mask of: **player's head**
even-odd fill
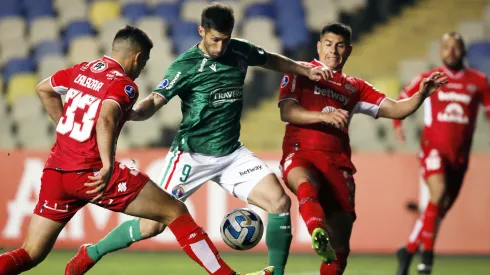
[[[443,64],[449,68],[457,70],[463,67],[463,62],[466,54],[466,50],[464,41],[462,37],[459,33],[454,32],[450,32],[443,35],[441,42],[440,54]]]
[[[153,44],[151,40],[145,32],[138,28],[133,26],[128,25],[117,32],[113,41],[112,48],[112,57],[119,61],[124,68],[128,76],[134,80],[137,78],[145,66],[150,56],[150,52],[153,46]]]
[[[218,3],[212,3],[202,11],[201,18],[201,24],[199,27],[199,33],[203,38],[201,42],[207,53],[213,59],[221,56],[226,50],[230,42],[231,36],[235,22],[233,9],[229,6]]]
[[[352,50],[351,42],[352,32],[351,28],[345,24],[339,23],[331,23],[324,26],[322,29],[320,36],[320,40],[317,44],[317,51],[319,56],[319,60],[330,69],[338,70],[341,69],[347,60]]]

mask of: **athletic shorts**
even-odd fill
[[[174,150],[168,153],[165,159],[163,168],[158,179],[157,184],[166,191],[178,199],[184,201],[201,187],[205,183],[210,180],[215,182],[232,195],[246,202],[250,193],[259,181],[272,172],[265,164],[262,160],[258,159],[251,151],[242,146],[229,155],[219,157],[197,153]]]
[[[316,171],[320,178],[321,184],[319,191],[319,198],[326,214],[337,212],[352,212],[355,218],[355,184],[353,176],[355,170],[353,166],[348,164],[351,160],[339,160],[339,157],[331,153],[317,150],[300,150],[300,151],[284,154],[281,163],[281,169],[284,181],[287,182],[288,173],[295,167],[304,167]]]
[[[86,194],[86,192],[92,189],[83,185],[92,181],[87,177],[96,175],[97,171],[90,170],[78,171],[61,171],[50,169],[45,169],[42,174],[39,200],[34,210],[34,214],[59,222],[67,222],[75,215],[77,211],[91,201],[97,194]],[[101,207],[117,212],[124,211],[130,202],[134,199],[149,180],[149,177],[135,169],[129,168],[116,161],[112,177],[105,191],[102,199],[94,203]]]
[[[449,195],[449,198],[454,200],[458,195],[460,190],[467,170],[468,164],[467,162],[460,163],[456,163],[452,162],[446,157],[438,149],[426,146],[420,154],[421,174],[422,178],[426,181],[431,175],[439,174],[443,174],[445,176],[446,184],[446,195]]]

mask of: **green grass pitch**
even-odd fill
[[[178,274],[183,275],[206,274],[199,266],[186,257],[184,253],[172,252],[135,252],[131,251],[115,253],[107,256],[87,274],[92,275],[108,275],[165,274]],[[467,256],[443,256],[437,258],[433,275],[490,275],[490,257],[477,256],[473,257]],[[396,264],[394,256],[390,255],[351,255],[345,275],[394,275]],[[239,253],[225,253],[221,256],[233,267],[238,271],[248,272],[258,270],[267,265],[267,254]],[[319,275],[319,258],[313,254],[291,254],[289,260],[285,275]],[[51,253],[46,260],[33,270],[24,274],[30,275],[63,274],[66,262],[74,255],[75,251],[56,250]],[[411,274],[416,274],[415,269],[419,259],[415,257]]]

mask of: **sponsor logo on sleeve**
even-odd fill
[[[284,88],[289,82],[289,76],[285,75],[287,76],[284,76],[281,84],[281,88]]]
[[[166,88],[169,84],[169,80],[167,79],[162,80],[159,84],[158,83],[157,89],[162,89]]]
[[[135,88],[130,85],[126,85],[124,88],[125,93],[131,98],[134,98],[136,94]]]
[[[182,73],[179,71],[175,76],[174,78],[169,84],[166,88],[168,90],[170,90],[175,84],[180,77]]]

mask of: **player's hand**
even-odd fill
[[[342,109],[336,109],[335,111],[322,113],[322,119],[325,124],[334,126],[335,127],[342,130],[347,127],[349,119],[349,115],[347,111]]]
[[[308,74],[309,79],[315,81],[325,80],[332,79],[333,77],[333,71],[325,67],[319,66],[318,67],[310,68]]]
[[[434,72],[428,77],[423,79],[420,85],[420,90],[423,96],[426,97],[430,96],[441,87],[448,83],[447,77],[444,73],[440,72]]]
[[[404,145],[406,141],[405,135],[402,127],[400,126],[396,127],[394,129],[396,139],[402,144]]]
[[[88,176],[88,178],[93,182],[87,183],[86,182],[85,186],[90,188],[92,187],[94,188],[86,192],[88,194],[98,194],[90,201],[92,202],[96,202],[96,201],[101,199],[110,180],[113,172],[113,167],[102,167],[96,175],[92,176]]]

